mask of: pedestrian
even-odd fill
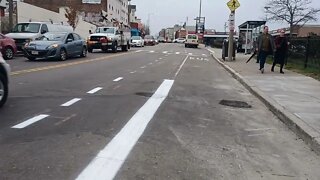
[[[270,55],[274,55],[275,50],[275,46],[273,37],[268,33],[269,29],[268,26],[264,26],[264,30],[262,34],[258,37],[258,44],[256,51],[257,49],[257,57],[260,64],[260,68],[258,69],[262,72],[260,73],[264,73],[264,67],[266,60],[266,58]]]
[[[274,68],[276,64],[280,64],[280,73],[284,74],[283,69],[285,61],[286,55],[287,57],[288,45],[288,41],[286,37],[285,36],[285,30],[283,29],[281,30],[280,31],[280,36],[275,39],[275,43],[276,49],[274,60],[271,70],[273,72],[274,72]]]

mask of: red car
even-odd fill
[[[144,43],[147,47],[149,45],[154,46],[156,44],[155,39],[154,37],[150,35],[146,35],[144,38]]]
[[[12,59],[17,51],[17,48],[15,42],[12,38],[6,37],[5,35],[1,34],[0,35],[0,50],[2,54],[4,59],[9,60],[7,59]]]

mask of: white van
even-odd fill
[[[18,51],[22,51],[23,46],[24,48],[25,43],[32,41],[39,37],[43,34],[47,32],[73,32],[73,31],[72,27],[68,25],[56,24],[49,23],[43,22],[26,22],[22,23],[19,23],[15,25],[15,26],[10,33],[6,34],[6,36],[7,36],[14,39],[15,40]]]
[[[193,47],[197,48],[199,44],[199,40],[197,35],[195,34],[188,34],[185,41],[185,45],[186,49],[188,47]]]

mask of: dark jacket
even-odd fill
[[[267,52],[271,55],[273,55],[276,50],[275,45],[274,38],[269,34],[268,33],[269,38],[270,52]],[[263,38],[263,34],[262,34],[258,37],[257,46],[258,50],[258,54],[259,54],[261,49],[262,49],[263,44],[262,40]]]

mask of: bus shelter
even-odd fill
[[[253,49],[256,41],[263,27],[266,23],[266,21],[247,21],[245,22],[239,26],[239,39],[237,49],[238,52],[243,52],[246,54],[250,54]]]

